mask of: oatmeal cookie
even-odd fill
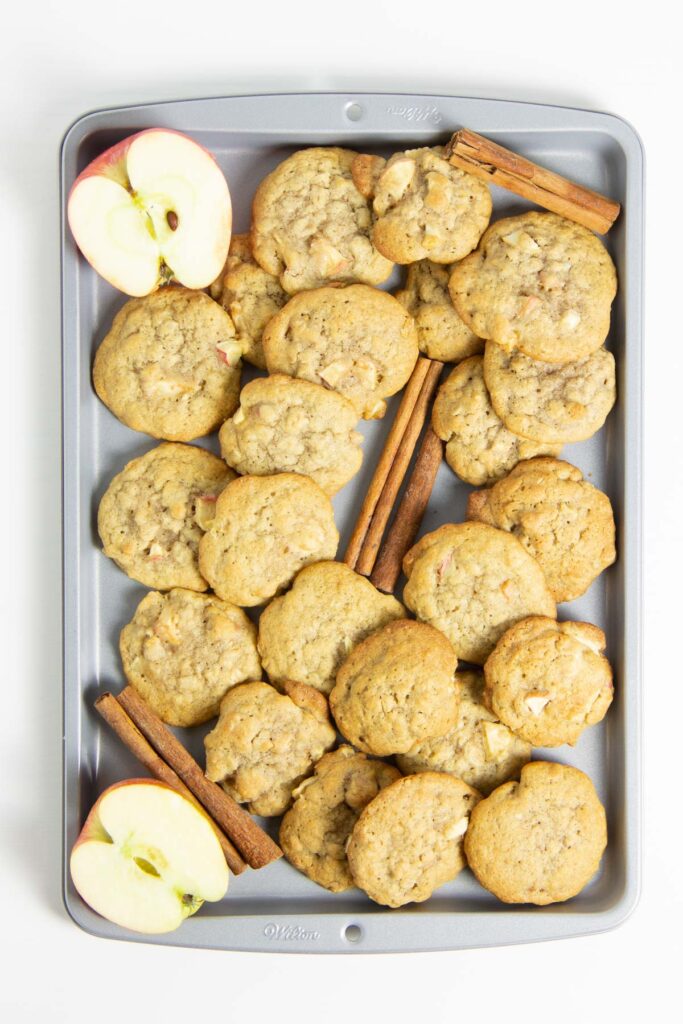
[[[282,310],[271,319],[264,332],[263,343],[268,370],[304,379],[337,391],[352,402],[360,417],[381,418],[386,410],[385,399],[400,390],[409,378],[418,356],[417,333],[413,319],[392,295],[362,284],[342,288],[328,287],[302,293],[292,298]]]
[[[341,148],[312,147],[295,153],[281,163],[261,182],[254,196],[251,239],[254,256],[266,272],[279,277],[283,289],[290,294],[336,281],[379,284],[389,278],[393,263],[377,251],[370,238],[372,215],[367,201],[359,192],[352,181],[351,166],[357,153]]]
[[[484,342],[467,327],[453,306],[448,290],[448,282],[452,267],[440,265],[425,259],[408,266],[406,283],[403,288],[395,293],[395,297],[415,319],[420,350],[430,358],[445,362],[456,362],[466,357],[483,351]]]
[[[211,433],[235,410],[238,400],[241,368],[239,347],[236,342],[233,323],[223,308],[205,293],[168,285],[146,296],[128,301],[116,315],[110,330],[97,350],[93,370],[93,383],[98,396],[116,417],[129,427],[155,437],[174,441],[188,441]]]
[[[181,589],[174,589],[167,593],[150,592],[139,603],[132,620],[120,633],[120,650],[125,674],[129,682],[165,723],[187,727],[201,724],[218,714],[220,701],[232,686],[250,680],[260,680],[261,668],[256,646],[256,629],[241,609],[214,596]]]
[[[494,482],[506,474],[518,461],[541,454],[560,455],[561,445],[544,444],[528,440],[515,434],[505,426],[494,410],[484,379],[482,356],[473,356],[458,364],[439,388],[432,412],[432,425],[436,434],[446,442],[445,455],[447,463],[461,479],[476,486]]]
[[[365,186],[373,191],[373,210],[376,218],[372,233],[373,244],[387,258],[399,264],[413,263],[427,258],[437,264],[449,264],[461,259],[475,248],[490,219],[492,203],[488,186],[473,176],[453,166],[443,157],[443,147],[427,147],[394,154],[380,170],[376,163],[371,170],[372,183]],[[361,174],[356,170],[356,179],[362,184],[367,172],[365,165]]]
[[[317,691],[298,683],[286,683],[284,695],[264,682],[248,682],[230,689],[221,702],[218,723],[205,739],[207,779],[219,783],[235,801],[248,804],[250,813],[267,816],[278,815],[285,811],[291,802],[292,792],[311,771],[314,765],[335,743],[336,735],[329,719],[326,699]]]
[[[552,747],[567,743],[575,745],[585,727],[595,724],[605,716],[613,697],[612,671],[603,653],[606,641],[603,631],[588,622],[560,622],[544,617],[530,617],[515,624],[502,636],[484,667],[486,683],[485,698],[488,705],[515,734],[535,746]]]
[[[459,659],[482,665],[502,634],[515,622],[532,614],[556,615],[555,604],[539,564],[512,535],[480,523],[445,524],[423,537],[405,556],[403,566],[408,581],[404,590],[404,601],[420,620],[430,623],[445,634],[452,643]]]
[[[584,593],[596,577],[616,559],[614,518],[609,497],[585,480],[580,470],[567,462],[541,457],[519,463],[507,476],[486,490],[475,492],[469,496],[467,512],[469,520],[477,520],[513,534],[540,566],[556,603],[570,601]],[[526,614],[542,614],[538,610]]]
[[[612,354],[603,347],[577,362],[554,364],[533,359],[517,351],[509,352],[493,342],[487,342],[484,360],[484,376],[494,410],[508,429],[523,437],[544,444],[561,444],[588,439],[602,427],[616,400],[615,360]]]
[[[457,672],[455,677],[460,689],[460,701],[457,722],[446,735],[421,742],[405,754],[397,755],[396,762],[404,775],[427,771],[447,772],[486,795],[503,782],[518,776],[522,766],[531,759],[531,745],[512,733],[483,703],[483,674],[477,670]]]
[[[617,288],[615,267],[602,242],[586,228],[549,212],[529,211],[497,221],[484,233],[478,248],[455,268],[449,282],[450,295],[462,319],[480,337],[493,340],[506,349],[519,349],[531,358],[553,363],[574,362],[585,358],[601,347],[609,331],[611,306]]]
[[[283,473],[272,476],[247,476],[238,478],[226,487],[216,503],[215,517],[199,546],[199,563],[201,573],[220,597],[241,606],[262,605],[290,583],[299,570],[310,563],[335,557],[339,537],[330,500],[310,478],[291,473]]]
[[[405,608],[394,597],[381,593],[366,579],[341,562],[323,561],[306,567],[297,575],[291,590],[271,602],[262,613],[259,622],[258,645],[264,668],[271,682],[279,686],[286,679],[300,681],[328,694],[333,688],[337,671],[352,649],[371,633],[393,620],[405,617]]]
[[[201,448],[177,443],[164,443],[130,462],[111,481],[99,505],[98,528],[104,551],[128,576],[152,588],[164,590],[179,587],[200,591],[206,590],[208,585],[198,569],[198,544],[214,515],[218,496],[235,475],[221,459]]]
[[[456,722],[460,692],[454,680],[457,658],[450,643],[442,633],[427,624],[398,619],[375,631],[353,649],[338,671],[335,685],[330,694],[330,708],[341,733],[359,749],[379,756],[406,752],[423,740],[446,733]]]
[[[390,907],[399,907],[411,902],[421,902],[429,898],[437,887],[455,878],[465,865],[463,838],[467,831],[471,812],[481,798],[477,791],[451,775],[429,771],[400,779],[383,789],[361,814],[351,834],[347,849],[348,862],[354,882],[374,901]]]
[[[579,769],[559,764],[537,761],[523,767],[520,782],[506,782],[474,808],[464,842],[468,864],[481,884],[504,902],[544,905],[569,899],[579,893],[596,872],[607,842],[606,815],[591,780]]]
[[[315,882],[333,892],[341,892],[354,886],[347,862],[345,847],[352,830],[361,812],[376,796],[380,790],[400,778],[400,771],[384,762],[372,759],[344,744],[333,752],[325,754],[315,766],[314,776],[303,781],[293,793],[294,803],[282,819],[279,835],[279,842],[288,861]]]
[[[357,472],[362,462],[362,435],[355,430],[358,415],[352,403],[336,392],[313,383],[279,374],[255,379],[246,385],[241,392],[239,409],[222,427],[219,434],[222,455],[226,462],[241,474],[264,475],[290,471],[310,477],[330,496],[340,490]]]
[[[265,369],[266,365],[262,347],[262,334],[265,326],[272,316],[282,308],[289,297],[280,285],[278,278],[264,270],[254,259],[249,234],[232,235],[228,257],[224,269],[210,288],[210,294],[230,315],[236,331],[236,340],[241,349],[243,358],[260,369]]]

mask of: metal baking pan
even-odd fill
[[[445,96],[329,93],[245,96],[144,105],[95,112],[82,117],[67,132],[62,149],[64,657],[64,900],[75,923],[99,936],[176,945],[255,951],[358,952],[441,950],[552,939],[602,931],[621,923],[637,903],[639,884],[641,646],[640,631],[641,553],[641,322],[643,214],[643,153],[637,134],[616,116],[555,106]],[[97,503],[110,479],[128,460],[153,447],[154,441],[121,425],[96,398],[91,385],[92,355],[125,298],[98,277],[78,254],[63,216],[68,190],[77,173],[98,153],[131,133],[152,126],[163,126],[189,133],[214,153],[230,181],[237,232],[248,229],[252,195],[260,179],[290,152],[305,146],[334,144],[382,153],[446,141],[452,131],[464,125],[621,202],[624,210],[606,240],[621,278],[608,342],[617,359],[619,399],[604,428],[592,440],[564,448],[564,455],[610,495],[617,519],[619,559],[582,598],[560,609],[561,617],[586,618],[605,629],[616,682],[616,698],[604,722],[586,731],[575,748],[563,747],[534,755],[575,765],[589,774],[606,806],[610,840],[598,877],[573,901],[542,907],[504,905],[482,889],[467,870],[435,892],[428,902],[393,911],[377,906],[356,889],[337,896],[314,884],[284,861],[232,879],[225,901],[206,905],[172,934],[146,937],[125,931],[94,914],[77,895],[68,875],[68,854],[91,804],[106,786],[142,770],[93,712],[93,699],[106,688],[117,692],[123,682],[117,647],[118,634],[145,591],[101,554],[95,523]],[[362,471],[334,500],[343,549],[396,405],[382,422],[366,424],[365,460]],[[463,518],[468,490],[443,464],[421,531]],[[494,188],[494,219],[528,206],[513,195]],[[186,732],[185,739],[201,761],[203,728]],[[276,836],[277,819],[266,824]]]

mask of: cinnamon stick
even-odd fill
[[[150,742],[160,756],[177,774],[222,830],[228,835],[251,868],[260,868],[282,856],[282,850],[256,823],[249,814],[232,799],[215,783],[207,779],[199,766],[175,736],[148,706],[132,687],[127,686],[116,698],[138,728]]]
[[[372,573],[379,548],[398,493],[407,471],[428,412],[429,404],[438,384],[443,362],[426,360],[429,364],[425,379],[397,449],[360,552],[355,568],[358,573],[368,576]]]
[[[138,729],[126,712],[111,693],[106,692],[95,700],[95,708],[127,748],[153,776],[184,796],[197,806],[202,807],[177,775],[160,757]],[[234,875],[240,875],[248,866],[231,842],[212,819],[209,819],[219,841],[229,868]]]
[[[411,476],[370,578],[371,582],[380,590],[387,593],[393,592],[401,570],[403,558],[415,539],[427,505],[442,458],[443,444],[430,425],[425,432]]]
[[[584,187],[558,174],[554,173],[468,129],[462,129],[454,134],[445,149],[450,163],[490,183],[501,186],[547,209],[604,235],[611,227],[620,212],[620,204],[599,193]]]
[[[431,362],[425,357],[419,357],[404,392],[393,423],[388,435],[381,455],[371,481],[346,550],[343,562],[354,570],[370,524],[398,448],[409,420],[412,414]]]

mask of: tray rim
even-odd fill
[[[242,951],[285,952],[408,952],[448,950],[566,938],[609,931],[626,921],[638,904],[641,880],[642,584],[642,332],[645,147],[630,122],[614,114],[555,104],[432,93],[360,92],[332,90],[253,93],[140,103],[87,111],[66,129],[60,148],[60,208],[62,312],[62,550],[63,788],[62,896],[66,912],[79,927],[95,936],[157,944]],[[260,914],[188,919],[179,931],[160,936],[137,935],[103,920],[70,891],[67,842],[68,750],[72,734],[79,742],[83,694],[70,695],[67,684],[77,647],[79,608],[72,595],[78,591],[72,556],[80,504],[76,476],[69,457],[74,436],[79,437],[77,390],[79,381],[69,374],[69,318],[75,296],[71,291],[65,210],[68,193],[65,171],[66,158],[93,130],[119,127],[110,123],[137,113],[222,103],[241,113],[268,100],[286,98],[338,111],[340,99],[345,105],[392,98],[415,107],[430,101],[476,107],[492,112],[501,106],[520,123],[503,122],[498,130],[535,132],[581,130],[602,131],[621,146],[627,167],[626,198],[629,208],[626,245],[629,255],[626,301],[630,413],[625,418],[625,456],[624,497],[630,513],[622,544],[629,556],[625,571],[624,602],[625,647],[629,648],[630,690],[624,697],[625,788],[628,811],[624,841],[629,851],[622,892],[608,909],[552,912],[567,905],[504,911],[429,911],[411,912],[372,910],[355,913]],[[343,936],[347,927],[367,920],[391,921],[390,928],[375,929],[358,944]],[[405,137],[440,127],[425,118],[397,123],[395,132],[384,127],[384,134]],[[202,936],[202,924],[208,920],[223,920],[226,942]],[[350,120],[343,127],[359,135],[376,133],[381,129]],[[457,928],[444,939],[440,922],[455,918]],[[256,130],[297,132],[297,125],[284,124]],[[308,131],[317,129],[308,122],[299,126]],[[566,123],[552,123],[552,117],[566,118]],[[325,122],[319,130],[329,132],[331,125]],[[495,134],[496,128],[478,126]],[[76,515],[69,521],[68,509]]]

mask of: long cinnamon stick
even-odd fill
[[[95,700],[95,708],[127,748],[154,777],[177,791],[196,805],[202,807],[175,772],[160,757],[138,729],[126,712],[111,693],[106,692]],[[235,875],[240,875],[248,866],[228,838],[213,820],[209,819],[216,833],[230,871]]]
[[[380,545],[398,493],[407,471],[428,412],[430,401],[437,387],[443,363],[435,360],[430,362],[422,387],[397,449],[369,527],[356,564],[356,571],[363,575],[370,575],[373,570]]]
[[[429,425],[423,437],[411,476],[370,578],[371,582],[380,590],[389,594],[393,591],[401,571],[403,558],[415,539],[425,511],[442,458],[444,444]]]
[[[554,212],[601,234],[608,232],[620,212],[620,204],[599,193],[584,187],[517,154],[468,129],[462,129],[454,134],[446,147],[446,154],[452,164],[487,182],[501,186]]]
[[[403,394],[399,407],[365,497],[343,560],[350,568],[355,569],[370,524],[398,448],[409,420],[412,414],[431,362],[425,357],[419,357]]]
[[[256,823],[249,814],[234,801],[215,783],[207,779],[199,766],[174,735],[148,706],[132,687],[127,686],[116,698],[138,728],[160,755],[173,769],[222,830],[228,835],[249,865],[254,868],[260,868],[282,856],[282,850]]]

